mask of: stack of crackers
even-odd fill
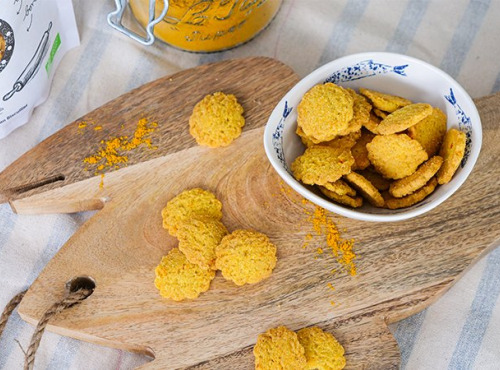
[[[292,163],[292,172],[296,179],[308,185],[316,185],[324,195],[338,203],[355,208],[361,207],[366,200],[373,206],[394,209],[409,207],[421,201],[434,191],[438,184],[445,184],[449,182],[458,168],[465,152],[466,134],[454,128],[447,130],[447,117],[440,109],[425,103],[416,103],[401,97],[361,88],[359,92],[330,83],[315,85],[303,97],[297,109],[297,133],[306,147],[305,152]]]
[[[318,327],[310,327],[301,329],[296,333],[284,326],[279,326],[259,335],[253,351],[255,358],[255,370],[281,369],[308,370],[308,369],[333,370],[339,370],[343,369],[346,363],[343,347],[332,334],[324,331]]]
[[[222,222],[222,203],[209,191],[199,188],[185,190],[170,200],[162,210],[163,227],[173,236],[178,239],[178,247],[171,249],[155,269],[155,285],[161,296],[177,301],[196,298],[202,293],[208,290],[217,270],[220,270],[224,278],[233,282],[237,285],[254,284],[269,277],[276,265],[277,259],[277,248],[266,235],[254,230],[239,229],[230,233]]]

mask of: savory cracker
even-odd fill
[[[320,191],[326,196],[331,199],[341,204],[349,206],[353,208],[357,208],[361,207],[363,203],[363,199],[362,198],[358,196],[352,197],[348,195],[340,195],[335,192],[329,190],[325,187],[321,186],[319,186]]]
[[[222,218],[222,203],[211,192],[198,188],[193,188],[182,192],[168,202],[166,206],[162,209],[163,227],[168,230],[172,236],[176,236],[180,224],[191,218],[200,217],[212,218],[219,220]]]
[[[252,284],[257,283],[271,275],[272,271],[276,265],[277,259],[276,255],[277,249],[275,245],[271,243],[268,237],[261,233],[250,230],[236,230],[232,233],[225,236],[215,250],[216,256],[216,268],[221,270],[222,274],[227,280],[231,280],[237,285]]]
[[[303,130],[299,127],[297,127],[296,134],[300,137],[303,144],[308,148],[312,146],[320,144],[320,145],[333,147],[334,148],[340,148],[349,149],[353,147],[361,135],[361,131],[360,130],[352,132],[347,135],[343,136],[338,136],[330,141],[318,143],[316,140],[312,139],[304,134]]]
[[[359,175],[360,174],[373,184],[376,188],[380,191],[388,190],[390,186],[391,182],[391,181],[383,177],[383,176],[376,172],[369,169],[367,169],[362,171],[358,171]]]
[[[320,144],[323,145],[329,146],[333,148],[345,150],[350,149],[354,146],[361,135],[361,131],[360,130],[351,133],[345,136],[339,136],[334,139],[327,142]]]
[[[408,128],[408,135],[419,142],[426,151],[429,157],[430,157],[438,153],[447,129],[447,118],[445,113],[438,108],[434,107],[432,113],[428,116],[413,126]]]
[[[332,183],[328,183],[324,184],[324,187],[330,191],[331,191],[339,195],[357,196],[356,195],[356,191],[352,188],[345,182],[342,180],[338,180]]]
[[[354,162],[354,159],[349,149],[339,149],[328,146],[322,146],[318,145],[310,147],[305,150],[304,154],[296,158],[291,167],[294,177],[306,184],[313,184],[324,185],[325,183],[337,181],[343,175],[349,173]]]
[[[380,110],[376,108],[374,108],[373,111],[375,115],[381,119],[385,119],[389,114],[390,113],[386,112]]]
[[[318,327],[310,327],[302,329],[297,332],[299,342],[304,347],[306,360],[307,360],[307,369],[330,370],[340,370],[344,368],[346,361],[344,354],[345,351],[343,347],[332,334],[324,331]]]
[[[386,194],[385,203],[386,207],[390,209],[397,209],[402,208],[409,207],[421,201],[433,192],[437,185],[437,181],[434,176],[429,182],[417,191],[411,194],[401,198],[394,198],[388,193]]]
[[[354,170],[362,170],[366,168],[371,164],[368,158],[368,152],[365,145],[372,141],[375,135],[370,132],[366,130],[362,130],[361,137],[351,149],[352,154],[355,162],[352,168]]]
[[[185,299],[193,299],[198,297],[200,293],[207,291],[213,278],[215,277],[215,271],[202,268],[195,264],[190,263],[182,252],[177,248],[173,248],[167,255],[163,257],[160,263],[155,270],[156,277],[154,282],[156,287],[160,292],[161,296],[177,301],[181,301]]]
[[[372,113],[370,113],[370,119],[362,125],[367,129],[367,130],[374,134],[378,134],[378,126],[380,125],[381,119]]]
[[[225,94],[221,92],[215,92],[214,94],[206,96],[199,102],[195,106],[189,120],[190,133],[199,145],[215,148],[229,145],[233,140],[240,136],[245,122],[243,115],[244,109],[237,101],[236,97],[231,94]]]
[[[368,152],[368,158],[378,172],[387,178],[394,179],[399,179],[407,176],[413,173],[421,163],[428,159],[427,154],[418,141],[412,139],[405,134],[393,134],[389,135],[377,135],[371,142],[366,145]]]
[[[369,181],[361,175],[355,172],[352,172],[344,176],[344,177],[355,189],[359,191],[362,195],[368,202],[374,206],[379,207],[383,207],[384,203],[384,200],[376,187]]]
[[[400,198],[416,191],[421,188],[437,173],[443,162],[443,158],[439,156],[434,156],[423,164],[412,174],[404,178],[394,181],[390,186],[389,193],[396,198]]]
[[[215,270],[215,262],[216,258],[215,251],[216,246],[219,245],[223,237],[229,233],[226,228],[218,219],[204,218],[192,218],[180,224],[176,234],[179,241],[178,248],[186,257],[188,261],[205,269],[209,268]]]
[[[417,103],[415,104],[407,105],[397,110],[390,114],[384,119],[380,123],[377,128],[378,134],[387,135],[397,133],[403,131],[416,124],[428,116],[434,111],[431,105],[423,103]]]
[[[354,101],[353,106],[353,118],[349,121],[347,129],[340,132],[339,131],[339,135],[344,136],[349,134],[353,132],[359,131],[364,123],[368,121],[370,117],[370,112],[372,108],[371,104],[366,100],[366,98],[358,94],[352,89],[346,89],[353,98]]]
[[[255,370],[306,370],[306,360],[304,347],[300,343],[297,334],[284,326],[270,329],[265,333],[259,335],[253,351],[255,358]]]
[[[345,89],[332,83],[326,83],[324,84],[318,84],[305,93],[297,108],[297,123],[302,129],[306,136],[317,142],[322,142],[331,140],[348,127],[348,123],[353,117],[353,107],[354,99]]]
[[[319,143],[316,143],[307,136],[304,133],[301,127],[299,126],[297,126],[296,133],[300,138],[302,142],[306,147],[310,147],[314,145],[316,145]]]
[[[464,156],[466,144],[466,136],[464,132],[454,129],[449,129],[445,136],[440,151],[440,156],[444,158],[443,164],[437,174],[438,183],[442,185],[448,183],[451,179],[458,168]]]
[[[374,107],[382,111],[393,112],[402,107],[413,103],[409,100],[401,97],[383,93],[368,89],[360,88],[360,93],[365,96],[370,100]]]

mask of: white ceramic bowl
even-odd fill
[[[333,61],[317,69],[297,83],[283,98],[275,108],[266,125],[264,136],[265,151],[272,165],[286,183],[308,200],[330,211],[350,218],[368,221],[397,221],[411,218],[422,214],[434,208],[451,196],[464,182],[472,170],[480,151],[482,140],[482,130],[479,114],[471,98],[457,82],[441,70],[427,63],[411,57],[391,53],[371,52],[347,56]],[[293,177],[290,170],[291,164],[305,149],[299,137],[295,134],[297,113],[296,108],[305,92],[315,85],[326,82],[330,82],[357,90],[362,87],[401,96],[416,102],[424,102],[440,108],[448,115],[448,128],[457,128],[465,132],[467,136],[466,152],[463,161],[451,181],[447,184],[438,186],[430,196],[414,206],[396,210],[392,210],[373,207],[366,202],[361,208],[354,209],[332,202],[313,187],[302,184]]]

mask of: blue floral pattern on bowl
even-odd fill
[[[471,140],[472,126],[470,118],[463,110],[459,104],[458,104],[456,99],[452,88],[451,87],[449,95],[444,95],[445,98],[453,107],[458,120],[459,129],[466,134],[466,146],[464,156],[461,163],[461,167],[463,168],[467,161],[470,154],[471,148]]]
[[[331,82],[337,84],[343,82],[351,81],[380,74],[395,73],[402,76],[406,76],[405,70],[408,66],[408,64],[397,66],[393,66],[375,62],[371,59],[369,59],[341,69],[335,72],[324,81],[326,82]]]
[[[283,113],[281,118],[277,126],[275,131],[272,136],[272,143],[278,159],[279,159],[285,169],[290,172],[286,163],[283,148],[283,132],[286,119],[289,115],[293,109],[293,107],[288,107],[288,103],[289,102],[285,101],[285,105]]]

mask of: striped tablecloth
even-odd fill
[[[262,55],[276,58],[291,66],[302,77],[322,64],[344,55],[366,51],[388,51],[407,54],[424,60],[443,69],[460,82],[472,97],[479,97],[500,90],[500,0],[286,0],[274,22],[253,41],[233,50],[220,53],[203,55],[182,52],[158,43],[151,47],[143,47],[107,27],[106,16],[113,8],[113,0],[101,1],[73,1],[81,38],[81,46],[71,51],[62,62],[56,74],[49,99],[35,111],[31,121],[0,142],[0,170],[47,137],[75,119],[133,88],[168,74],[204,63],[238,57]],[[500,250],[496,249],[477,264],[444,296],[428,309],[393,326],[393,331],[402,351],[402,368],[407,369],[500,369]],[[6,204],[1,204],[0,212],[0,307],[4,306],[13,295],[28,287],[65,242],[93,213],[59,215],[14,215]],[[122,369],[132,368],[148,361],[143,357],[66,338],[46,332],[37,354],[35,369]],[[0,369],[20,369],[23,363],[23,353],[33,332],[33,327],[25,323],[14,312],[0,341]]]

